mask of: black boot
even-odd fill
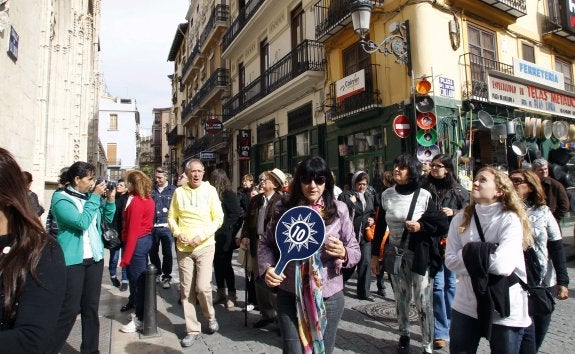
[[[398,343],[397,352],[399,354],[409,354],[410,352],[410,337],[408,336],[401,336]]]

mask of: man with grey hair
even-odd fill
[[[558,224],[569,210],[569,201],[566,190],[560,182],[549,176],[548,162],[544,158],[540,158],[533,161],[532,165],[532,169],[539,177],[546,196],[546,202]]]

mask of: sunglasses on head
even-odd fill
[[[327,179],[323,176],[314,176],[313,178],[310,176],[302,176],[300,179],[301,182],[305,184],[311,184],[312,181],[314,181],[316,185],[321,185],[325,184],[326,180]]]

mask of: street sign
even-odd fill
[[[411,123],[406,115],[399,115],[397,116],[396,116],[393,122],[393,129],[397,136],[401,138],[405,138],[409,136],[410,135],[412,131],[412,127]]]
[[[203,160],[215,160],[215,153],[212,151],[203,151],[201,152],[200,153],[200,159]]]

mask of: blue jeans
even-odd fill
[[[449,350],[450,354],[459,354],[476,353],[481,338],[479,320],[473,318],[453,310],[450,332],[450,339]],[[511,327],[493,324],[491,334],[489,340],[491,352],[499,354],[515,354],[519,353],[521,343],[525,328],[515,327]]]
[[[302,347],[298,331],[298,324],[295,295],[280,289],[278,289],[277,300],[277,316],[282,336],[283,344],[283,353],[296,354],[303,353]],[[332,296],[324,299],[326,311],[327,325],[323,336],[326,354],[330,354],[334,351],[337,328],[340,320],[344,311],[345,299],[342,290]]]
[[[152,244],[152,238],[150,234],[142,237],[138,238],[135,249],[127,269],[131,291],[133,288],[133,294],[136,315],[139,320],[143,320],[145,284],[145,273],[148,262],[148,254]]]
[[[109,273],[111,278],[116,277],[117,273],[117,268],[120,256],[120,249],[110,249],[109,268]],[[121,281],[124,282],[128,282],[128,278],[127,274],[126,267],[122,267],[121,273]]]
[[[435,321],[434,322],[435,334],[433,339],[440,339],[449,340],[449,331],[451,320],[451,306],[455,294],[456,284],[456,274],[442,264],[434,279],[433,292],[433,308]]]
[[[521,354],[529,354],[538,352],[548,330],[551,319],[552,313],[545,315],[535,315],[531,317],[532,321],[531,326],[527,327],[521,344]]]
[[[173,240],[173,236],[168,227],[154,227],[152,231],[153,244],[149,252],[150,261],[158,270],[158,275],[162,275],[162,279],[171,279],[171,275],[173,262],[172,246]],[[160,261],[159,252],[160,243],[162,250],[162,261]]]

